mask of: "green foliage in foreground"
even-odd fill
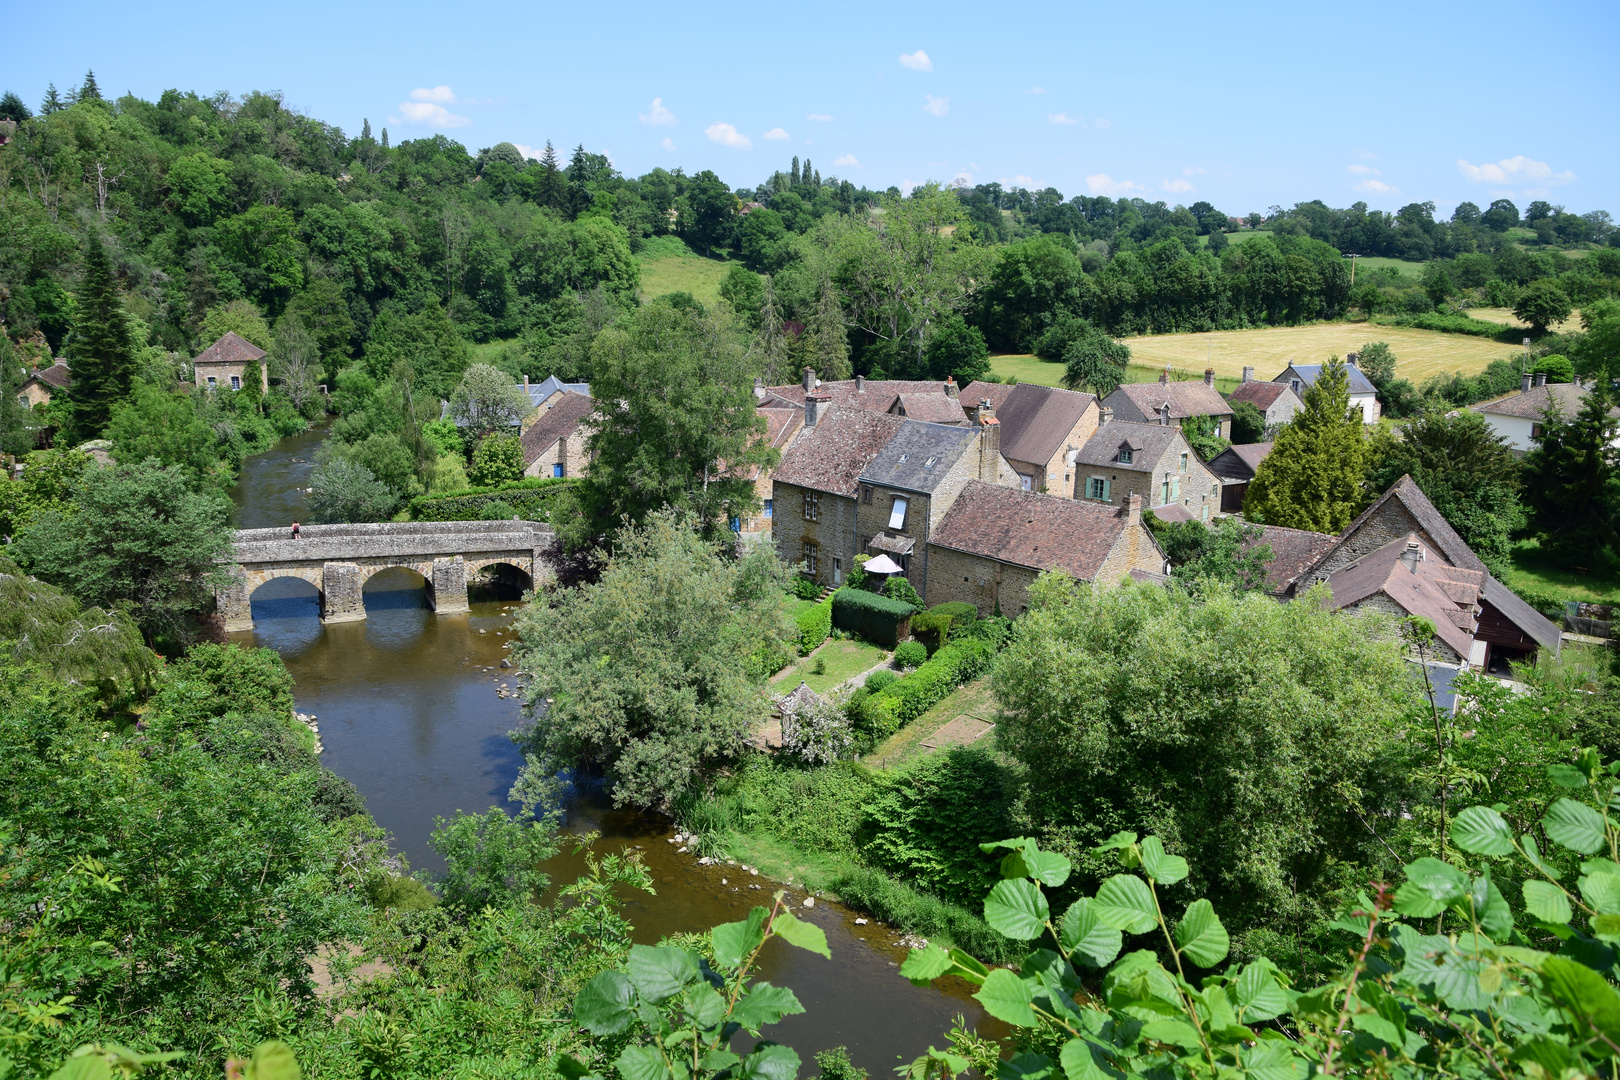
[[[409,514],[412,521],[490,520],[485,515],[494,503],[501,503],[526,520],[546,522],[552,503],[578,482],[573,478],[546,478],[526,479],[490,487],[471,487],[439,494],[417,496],[410,501]]]

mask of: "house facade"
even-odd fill
[[[1113,419],[1111,407],[1102,407],[1097,430],[1076,455],[1075,498],[1123,506],[1130,495],[1140,495],[1144,507],[1153,508],[1175,503],[1184,507],[1197,519],[1208,522],[1220,512],[1220,482],[1199,460],[1178,427],[1167,422],[1148,424]]]
[[[55,394],[67,391],[71,386],[71,374],[66,360],[57,359],[50,367],[33,369],[28,378],[18,389],[17,400],[25,408],[48,405]]]
[[[1220,508],[1222,513],[1240,513],[1247,490],[1261,463],[1271,453],[1274,443],[1264,443],[1232,445],[1207,463],[1208,470],[1217,477],[1221,485]]]
[[[523,431],[520,440],[524,461],[524,477],[559,478],[584,476],[588,468],[589,458],[586,444],[590,433],[586,420],[594,408],[594,401],[590,397],[566,391],[549,397],[546,404]]]
[[[1242,371],[1242,383],[1226,397],[1233,406],[1240,402],[1251,404],[1263,414],[1268,431],[1287,423],[1303,408],[1303,400],[1289,383],[1257,381],[1254,376],[1255,368],[1246,366]]]
[[[1056,569],[1097,587],[1115,584],[1133,572],[1157,575],[1167,572],[1164,554],[1143,522],[1140,497],[1132,497],[1122,506],[1114,507],[974,481],[967,484],[930,538],[928,604],[958,601],[973,603],[983,615],[998,613],[1013,618],[1027,610],[1029,589],[1041,573]]]
[[[200,388],[240,390],[249,365],[258,365],[258,375],[263,392],[268,392],[269,386],[267,368],[263,362],[266,352],[232,332],[227,332],[193,360],[194,382]]]
[[[1350,407],[1362,410],[1364,423],[1369,426],[1378,423],[1381,413],[1381,407],[1374,386],[1353,362],[1354,354],[1350,354],[1352,360],[1344,365],[1348,376]],[[1326,371],[1327,365],[1301,365],[1295,364],[1288,367],[1272,381],[1287,386],[1303,402],[1304,393]]]
[[[1102,405],[1111,408],[1117,420],[1139,423],[1155,423],[1166,421],[1177,427],[1205,417],[1213,434],[1223,438],[1230,438],[1232,412],[1230,404],[1214,389],[1214,369],[1206,369],[1203,380],[1172,381],[1168,366],[1155,383],[1124,384],[1102,401]]]
[[[1590,391],[1578,383],[1546,383],[1546,373],[1527,373],[1522,376],[1521,390],[1505,397],[1471,406],[1472,410],[1482,414],[1492,430],[1520,454],[1527,452],[1541,435],[1544,421],[1550,415],[1556,415],[1568,420],[1578,413]],[[1611,410],[1610,416],[1620,416],[1620,407]]]
[[[1073,497],[1075,464],[1080,449],[1096,431],[1101,413],[1094,395],[1027,383],[1012,386],[974,382],[963,391],[966,409],[976,424],[981,414],[994,416],[1000,421],[1001,453],[1018,476],[1018,484],[1023,490],[1044,492],[1063,497]]]

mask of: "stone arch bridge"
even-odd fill
[[[552,554],[554,534],[547,524],[514,520],[508,521],[390,523],[308,526],[297,541],[290,538],[289,528],[239,530],[236,534],[228,583],[215,597],[227,631],[252,630],[251,596],[258,587],[275,578],[296,577],[311,583],[320,595],[321,619],[328,623],[364,620],[366,615],[362,592],[368,578],[392,566],[410,569],[425,578],[430,606],[439,613],[467,612],[467,579],[487,567],[506,565],[523,572],[535,586],[554,577]]]

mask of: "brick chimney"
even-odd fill
[[[523,386],[526,396],[530,388],[530,383],[528,375],[525,373],[523,377]]]
[[[807,429],[815,427],[820,417],[831,400],[830,395],[818,393],[807,393],[805,401],[805,414],[804,427]]]
[[[1169,364],[1166,364],[1163,370],[1160,374],[1158,381],[1162,384],[1168,384],[1170,378],[1171,368]]]
[[[1000,434],[999,421],[994,415],[994,408],[991,401],[986,398],[981,400],[978,415],[978,421],[980,429],[980,458],[978,479],[986,483],[996,484],[999,475],[999,438]]]
[[[1359,353],[1355,352],[1350,352],[1346,354],[1346,364],[1352,366],[1357,366],[1359,361]]]
[[[1539,372],[1535,374],[1535,380],[1534,385],[1537,387],[1541,387],[1546,385],[1547,377],[1547,373],[1543,372]]]
[[[1212,367],[1206,367],[1204,374],[1204,381],[1207,386],[1214,387],[1215,372]]]
[[[1527,372],[1522,374],[1521,379],[1521,392],[1526,393],[1532,388],[1534,377],[1531,373]]]
[[[1142,501],[1140,493],[1131,493],[1127,499],[1127,519],[1129,525],[1140,525],[1142,518]]]
[[[1414,539],[1410,539],[1399,557],[1410,573],[1416,574],[1418,564],[1423,557],[1420,543]]]
[[[1242,370],[1242,382],[1247,383],[1255,381],[1254,376],[1255,369],[1251,366],[1245,366]]]
[[[1101,406],[1099,410],[1099,428],[1110,423],[1113,418],[1114,412],[1113,408],[1108,406]]]
[[[807,395],[816,388],[817,382],[816,374],[813,368],[807,366],[803,369],[802,380],[802,388]]]

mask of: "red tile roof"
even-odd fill
[[[1315,564],[1326,552],[1337,544],[1338,536],[1268,525],[1260,527],[1263,535],[1244,546],[1244,550],[1263,544],[1271,546],[1272,558],[1266,567],[1266,586],[1270,592],[1283,594],[1304,571]]]
[[[1330,576],[1326,581],[1332,592],[1331,607],[1340,608],[1358,603],[1381,593],[1409,614],[1426,618],[1434,625],[1437,635],[1463,659],[1468,659],[1477,626],[1477,604],[1487,573],[1453,566],[1419,539],[1415,532],[1392,541]],[[1410,565],[1401,557],[1410,550],[1417,554],[1417,561]]]
[[[975,481],[970,481],[929,539],[930,544],[1036,570],[1062,569],[1081,581],[1093,581],[1124,530],[1130,526],[1127,508],[1068,499]]]
[[[964,425],[968,422],[960,401],[939,391],[925,393],[900,393],[897,397],[901,415],[907,418],[928,422]]]
[[[995,411],[1001,426],[1000,451],[1004,457],[1045,466],[1064,448],[1065,441],[1088,409],[1095,408],[1096,399],[1093,395],[1030,383],[1021,383],[1012,387]]]
[[[229,364],[244,364],[261,360],[266,354],[265,350],[259,348],[233,332],[227,332],[195,358],[193,364],[198,365]]]
[[[1291,388],[1287,384],[1271,382],[1249,381],[1242,384],[1228,395],[1228,400],[1233,403],[1244,401],[1248,402],[1263,412],[1268,409],[1284,394],[1292,394]]]
[[[1232,407],[1213,387],[1200,380],[1123,384],[1102,403],[1115,409],[1116,419],[1151,422],[1158,420],[1160,405],[1169,404],[1171,420],[1203,415],[1226,415],[1232,413]]]
[[[69,367],[65,360],[58,359],[54,361],[52,365],[42,369],[36,369],[31,373],[31,377],[58,389],[68,389],[71,385],[71,377]]]

